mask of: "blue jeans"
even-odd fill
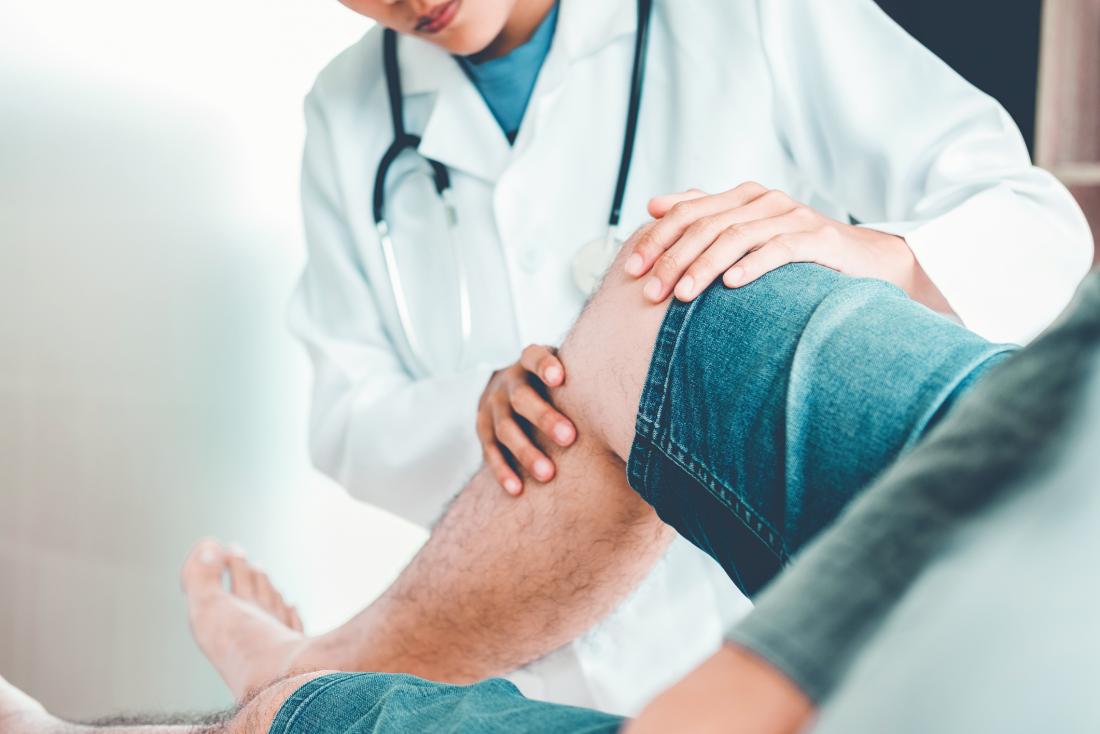
[[[628,473],[631,485],[679,533],[717,560],[744,594],[754,596],[820,530],[830,524],[853,497],[947,413],[959,395],[1014,349],[995,345],[912,302],[902,291],[882,281],[852,279],[818,266],[799,264],[782,268],[738,291],[714,286],[692,303],[673,302],[659,332],[639,407]]]
[[[636,435],[627,469],[631,486],[685,537],[715,558],[743,591],[752,596],[777,575],[793,554],[832,520],[855,495],[947,413],[958,396],[1012,350],[989,343],[908,299],[900,290],[880,281],[851,279],[815,265],[789,265],[735,291],[714,285],[692,304],[673,302],[659,331],[637,415]],[[603,713],[527,700],[510,683],[496,679],[469,686],[441,685],[402,675],[338,674],[309,682],[282,707],[271,734],[365,734],[369,732],[609,732],[618,730],[622,720]]]
[[[501,679],[491,679],[467,687],[430,682],[408,675],[368,673],[338,673],[315,679],[296,691],[280,709],[270,729],[270,734],[364,734],[373,733],[416,734],[445,731],[454,734],[532,734],[545,732],[587,734],[601,734],[619,731],[622,718],[597,711],[536,701],[525,698],[512,683]]]

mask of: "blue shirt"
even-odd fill
[[[510,142],[514,142],[543,63],[549,51],[555,30],[559,4],[555,3],[529,40],[502,57],[481,61],[476,54],[466,57],[455,57],[480,93]]]

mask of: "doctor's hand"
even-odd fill
[[[532,441],[531,429],[541,432],[562,448],[570,446],[576,440],[576,430],[570,420],[553,408],[545,396],[544,387],[558,387],[565,381],[564,367],[551,347],[532,345],[525,348],[518,362],[493,373],[480,399],[477,420],[477,431],[486,464],[494,471],[501,486],[512,496],[519,495],[523,490],[522,479],[512,466],[514,461],[540,482],[549,482],[555,474],[555,465]]]
[[[894,235],[833,220],[779,191],[769,190],[757,183],[746,183],[724,193],[709,195],[697,190],[657,197],[649,202],[649,212],[657,221],[636,241],[625,265],[626,273],[637,278],[650,274],[643,288],[646,297],[657,303],[673,294],[681,301],[693,300],[720,276],[727,287],[740,287],[785,264],[796,262],[814,262],[852,276],[883,279],[900,287],[913,298],[938,311],[951,311],[947,303],[922,268],[903,238]]]

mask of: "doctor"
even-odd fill
[[[810,259],[848,273],[884,278],[992,340],[1027,341],[1062,309],[1091,260],[1091,236],[1071,196],[1050,175],[1031,166],[1021,136],[1000,105],[965,82],[866,0],[653,0],[502,0],[342,0],[380,24],[323,70],[305,104],[308,130],[303,173],[304,212],[310,257],[292,308],[292,327],[308,348],[316,369],[311,438],[313,461],[357,497],[427,527],[482,459],[494,468],[504,490],[517,496],[552,478],[555,467],[537,446],[573,442],[573,424],[541,399],[537,386],[567,379],[549,347],[560,342],[619,237],[657,216],[627,268],[656,300],[672,292],[688,300],[718,277],[734,288],[785,262]],[[595,630],[516,677],[529,695],[628,713],[715,648],[727,623],[746,606],[711,560],[679,540],[629,600]]]

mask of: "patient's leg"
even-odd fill
[[[279,710],[295,691],[324,673],[312,673],[282,680],[259,692],[236,711],[204,718],[203,723],[195,722],[192,717],[191,723],[167,723],[163,717],[157,717],[158,723],[145,723],[129,719],[92,725],[69,723],[51,715],[36,701],[0,677],[0,734],[95,734],[99,732],[106,734],[266,734]]]
[[[407,672],[438,680],[464,682],[508,672],[573,640],[606,615],[637,585],[664,551],[673,533],[626,483],[623,461],[651,347],[665,308],[649,304],[615,266],[607,285],[588,307],[579,327],[560,350],[569,367],[568,382],[552,398],[578,426],[578,440],[569,450],[553,452],[558,471],[552,482],[518,498],[506,496],[488,470],[480,471],[454,501],[424,547],[396,581],[375,603],[333,633],[305,641],[270,614],[256,614],[211,580],[189,587],[193,626],[201,646],[237,695],[289,670],[335,669]]]
[[[789,556],[834,516],[858,490],[930,425],[973,371],[993,354],[989,345],[912,302],[886,284],[852,280],[815,266],[789,266],[735,292],[717,286],[691,305],[650,306],[617,266],[560,351],[570,380],[551,397],[578,426],[578,443],[555,458],[560,470],[552,484],[516,499],[503,494],[485,471],[461,493],[414,561],[376,602],[342,628],[316,639],[287,641],[280,636],[204,648],[237,693],[284,671],[265,668],[271,659],[288,659],[291,670],[323,668],[410,672],[436,680],[469,681],[509,671],[568,642],[609,612],[649,570],[669,539],[669,531],[624,480],[623,461],[629,457],[633,485],[685,536],[717,557],[737,583],[750,594],[775,575]],[[211,624],[221,628],[223,640],[255,638],[255,624],[225,604],[224,611],[195,625],[201,644]],[[226,674],[239,660],[257,661],[248,675]],[[241,655],[266,646],[279,654]]]
[[[576,638],[610,611],[643,578],[670,541],[673,533],[627,485],[622,462],[580,437],[571,450],[556,458],[559,470],[553,483],[516,499],[503,494],[491,472],[482,469],[456,499],[419,554],[380,598],[341,628],[320,637],[306,640],[214,583],[189,589],[194,630],[201,646],[237,696],[289,670],[336,669],[411,673],[436,680],[467,682],[510,671]]]

